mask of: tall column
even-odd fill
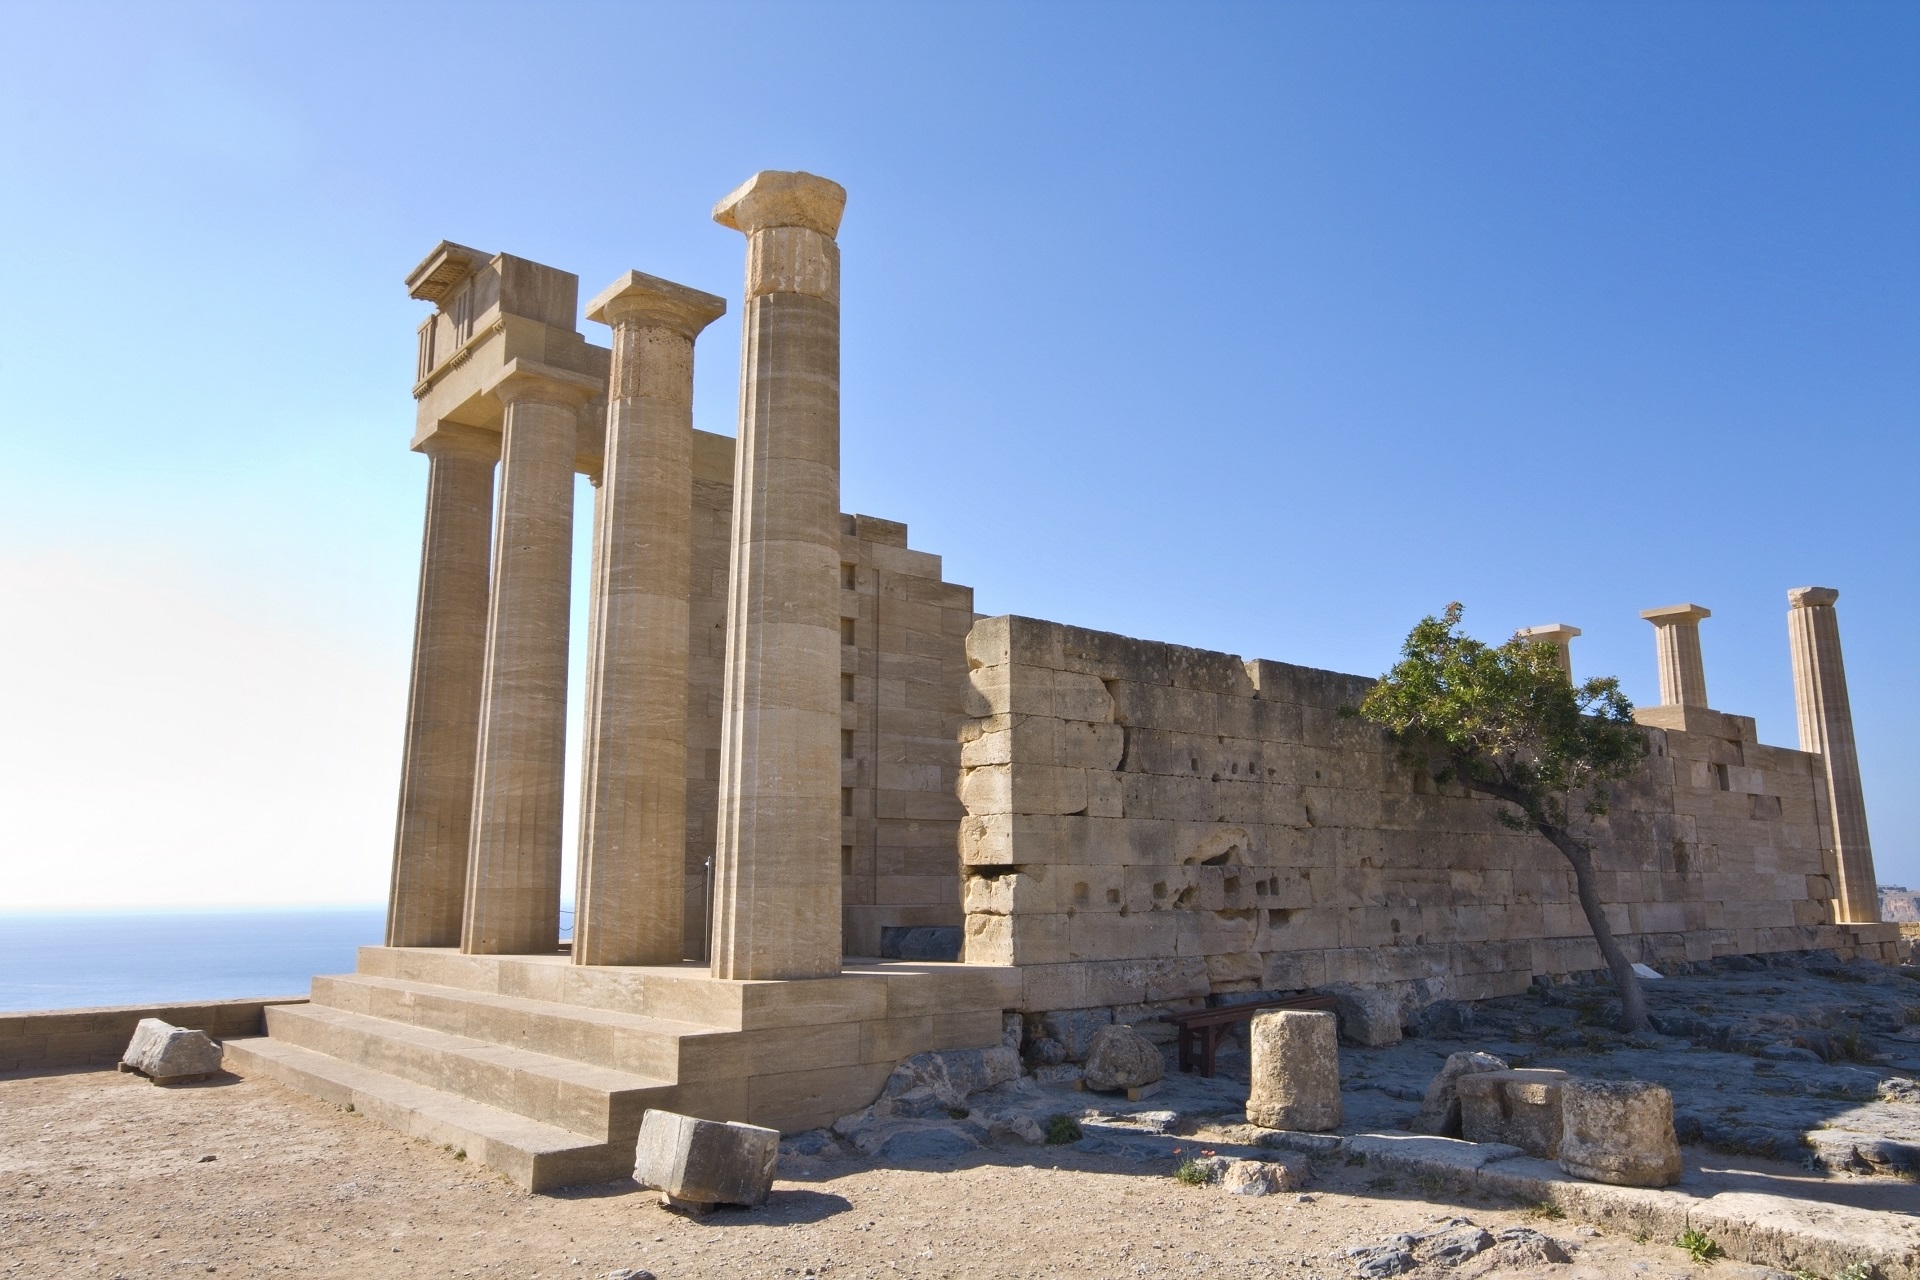
[[[1824,757],[1838,866],[1839,920],[1848,924],[1880,921],[1879,900],[1835,609],[1839,592],[1832,588],[1805,587],[1789,590],[1789,629],[1801,750]]]
[[[386,936],[387,946],[454,946],[459,944],[472,811],[476,741],[486,641],[490,531],[498,440],[490,434],[443,425],[418,447],[429,459],[427,501],[405,742]]]
[[[839,973],[841,954],[838,569],[839,561],[839,249],[834,239],[846,199],[840,185],[805,173],[761,171],[715,208],[715,220],[748,236],[741,394],[734,492],[711,972],[722,979],[805,978]]]
[[[493,552],[494,580],[490,599],[462,950],[474,954],[548,954],[557,950],[574,469],[578,407],[599,391],[591,378],[515,359],[489,390],[504,404],[499,509]]]
[[[1709,609],[1688,603],[1647,610],[1640,615],[1655,626],[1662,705],[1707,708],[1708,704],[1698,622],[1711,615]]]
[[[589,304],[587,317],[613,327],[605,461],[595,512],[593,628],[590,647],[573,961],[593,965],[671,964],[682,960],[686,839],[686,731],[690,559],[693,355],[697,333],[725,311],[725,300],[631,270]]]
[[[1572,639],[1582,634],[1582,629],[1563,623],[1556,623],[1521,629],[1516,633],[1517,637],[1540,643],[1549,643],[1555,646],[1558,665],[1571,682],[1572,670],[1570,648]]]

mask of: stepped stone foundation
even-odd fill
[[[714,218],[746,237],[738,442],[691,428],[698,335],[729,306],[721,297],[629,270],[588,304],[610,347],[578,332],[579,279],[545,264],[441,242],[406,280],[409,295],[434,307],[419,331],[414,445],[430,466],[386,946],[363,949],[356,973],[315,979],[311,1003],[267,1008],[265,1034],[227,1040],[226,1065],[269,1075],[495,1166],[531,1189],[627,1175],[644,1110],[803,1131],[868,1106],[897,1063],[918,1053],[1025,1043],[1030,1060],[1081,1059],[1095,1029],[1258,992],[1339,988],[1379,1043],[1434,1000],[1486,998],[1601,965],[1563,861],[1545,843],[1501,826],[1493,804],[1404,769],[1380,731],[1343,715],[1367,690],[1364,678],[1011,617],[986,618],[898,522],[840,512],[840,216],[847,193],[822,177],[764,171],[723,199]],[[1640,712],[1651,753],[1607,817],[1597,860],[1615,934],[1653,965],[1813,947],[1892,960],[1895,926],[1880,924],[1831,589],[1799,588],[1790,596],[1803,751],[1759,745],[1751,720],[1708,708],[1697,604],[1653,610],[1664,704]],[[574,700],[584,712],[577,948],[561,943],[564,728]],[[587,688],[566,687],[577,476],[593,485]],[[1572,677],[1576,626],[1529,628]],[[865,960],[878,954],[939,954],[960,935],[965,963]]]

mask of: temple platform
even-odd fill
[[[310,1004],[268,1008],[265,1036],[227,1040],[224,1065],[239,1075],[261,1074],[430,1142],[454,1147],[533,1191],[615,1178],[630,1172],[641,1116],[653,1106],[711,1119],[744,1121],[793,1132],[820,1127],[871,1102],[898,1061],[931,1050],[985,1047],[1001,1042],[1004,1012],[1019,1005],[1019,976],[1011,966],[849,959],[838,977],[788,981],[714,980],[703,965],[611,967],[576,966],[567,955],[467,956],[451,948],[361,947],[355,974],[316,977]]]

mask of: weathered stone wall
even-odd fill
[[[842,784],[843,948],[848,955],[876,955],[883,926],[961,925],[960,884],[955,846],[962,809],[956,795],[967,686],[966,633],[975,620],[972,589],[943,581],[941,557],[908,548],[905,524],[850,514],[842,516]],[[715,848],[734,447],[732,438],[695,431],[690,610],[686,954],[704,956],[706,862]]]
[[[1502,827],[1493,804],[1404,767],[1381,731],[1339,713],[1365,695],[1368,679],[1001,616],[976,623],[968,638],[970,719],[962,731],[961,843],[968,961],[1022,966],[1024,1009],[1194,1005],[1217,993],[1359,984],[1414,984],[1412,998],[1483,998],[1524,989],[1533,978],[1602,967],[1562,857],[1541,839]],[[1886,952],[1883,926],[1831,926],[1830,841],[1818,757],[1744,740],[1648,729],[1651,752],[1642,773],[1618,795],[1598,859],[1613,926],[1636,956],[1652,963],[1706,960],[1717,954],[1824,948]]]

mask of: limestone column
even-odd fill
[[[387,946],[455,946],[459,944],[473,800],[475,753],[486,639],[490,533],[497,440],[490,434],[443,425],[418,447],[429,459],[427,501],[405,742],[386,935]]]
[[[1806,587],[1789,590],[1789,628],[1801,750],[1824,757],[1838,868],[1839,920],[1844,923],[1871,923],[1880,921],[1879,900],[1835,609],[1839,592],[1833,588]]]
[[[762,171],[716,206],[715,220],[748,236],[741,393],[734,491],[711,971],[722,979],[805,978],[839,973],[841,954],[838,567],[840,560],[839,495],[839,251],[835,240],[846,192],[831,181],[803,173]]]
[[[1640,615],[1655,626],[1662,705],[1708,708],[1708,702],[1698,627],[1699,621],[1710,616],[1710,609],[1688,603],[1647,610]]]
[[[1555,647],[1558,664],[1568,680],[1572,681],[1572,670],[1570,648],[1572,639],[1582,634],[1582,629],[1563,623],[1556,623],[1522,629],[1516,633],[1517,637],[1536,642],[1552,643]]]
[[[686,733],[691,503],[693,348],[698,332],[725,311],[725,300],[631,270],[589,304],[587,317],[614,328],[605,460],[595,511],[593,626],[590,646],[573,961],[593,965],[671,964],[682,960],[686,844]]]
[[[499,506],[493,553],[494,576],[489,609],[462,951],[478,954],[550,954],[557,950],[574,469],[579,406],[600,390],[595,379],[515,359],[489,389],[504,405]]]

